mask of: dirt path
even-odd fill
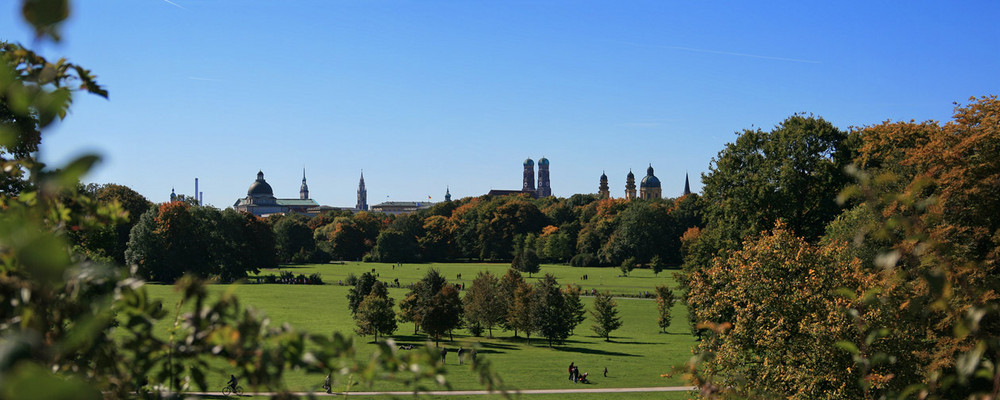
[[[612,388],[590,388],[568,389],[528,389],[513,391],[511,393],[527,394],[598,393],[654,392],[667,392],[690,391],[695,390],[695,387],[687,386],[670,386],[666,387],[634,387]],[[485,390],[458,390],[454,391],[427,391],[418,393],[422,395],[438,396],[457,395],[485,395],[499,392],[489,392]],[[391,396],[403,396],[414,395],[413,391],[379,391],[362,392],[347,392],[346,395],[359,396],[376,396],[380,395]],[[221,392],[189,392],[185,394],[200,395],[222,396]],[[336,393],[329,394],[315,391],[314,396],[342,396],[346,393]],[[243,395],[258,395],[269,396],[274,394],[269,392],[247,393]],[[306,396],[308,392],[292,392],[299,396]]]

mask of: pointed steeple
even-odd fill
[[[445,200],[446,202],[450,202],[451,200],[450,187],[446,186],[446,191]]]
[[[686,171],[685,175],[685,179],[684,190],[683,194],[686,195],[690,194],[691,192],[689,182],[688,174]]]
[[[303,175],[302,182],[300,188],[300,199],[309,199],[309,192],[308,187],[306,182],[305,167],[303,169]]]
[[[367,211],[369,208],[367,202],[367,192],[366,188],[362,169],[357,195],[357,199],[356,210],[361,211]]]

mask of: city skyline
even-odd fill
[[[681,195],[686,172],[696,193],[713,157],[743,129],[769,129],[794,113],[804,112],[823,117],[841,129],[893,120],[949,120],[954,102],[966,104],[969,97],[1000,93],[1000,42],[993,26],[1000,17],[1000,4],[991,1],[803,4],[796,2],[743,3],[593,2],[332,2],[326,1],[266,2],[137,0],[126,2],[75,2],[62,43],[30,46],[53,61],[63,57],[93,71],[110,93],[110,100],[77,94],[68,119],[44,134],[41,158],[54,167],[83,152],[97,152],[104,159],[86,181],[127,185],[156,202],[167,201],[171,188],[187,195],[197,177],[206,203],[223,209],[245,193],[257,171],[265,172],[277,196],[296,197],[303,165],[307,170],[311,197],[331,206],[355,204],[358,173],[364,169],[370,205],[385,201],[442,200],[447,187],[455,198],[483,195],[492,189],[520,187],[519,162],[527,157],[552,159],[552,195],[596,193],[600,172],[608,172],[612,194],[619,197],[629,168],[639,174],[652,163],[668,198]],[[0,39],[32,45],[31,31],[19,19],[18,1],[0,7]]]

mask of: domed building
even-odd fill
[[[236,201],[233,206],[237,211],[244,211],[259,217],[293,212],[303,214],[308,214],[308,209],[312,207],[319,207],[318,203],[308,198],[308,188],[306,184],[305,172],[303,170],[303,178],[300,190],[300,199],[279,199],[274,196],[272,186],[265,181],[263,172],[259,170],[256,180],[250,185],[246,197]]]
[[[661,184],[658,178],[653,173],[653,167],[650,165],[647,170],[647,175],[642,180],[640,184],[640,190],[639,194],[641,199],[661,199]]]
[[[650,164],[647,170],[647,175],[639,182],[638,193],[634,173],[630,170],[626,176],[625,195],[625,200],[632,200],[637,198],[646,200],[651,199],[662,199],[662,193],[661,182],[654,174],[653,168]],[[610,194],[608,188],[608,177],[603,171],[600,180],[598,194],[598,198],[610,198]],[[685,174],[685,179],[683,195],[691,194],[690,186],[687,174]]]

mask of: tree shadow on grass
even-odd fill
[[[583,354],[603,355],[610,356],[639,357],[634,354],[596,349],[584,347],[568,346],[555,346],[552,348],[559,351]]]

